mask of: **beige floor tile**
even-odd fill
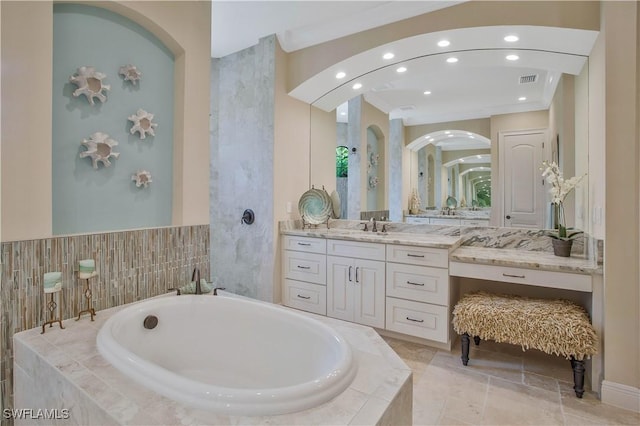
[[[585,418],[593,422],[599,422],[602,424],[640,425],[640,413],[636,413],[605,404],[600,401],[593,392],[585,392],[582,398],[577,398],[573,389],[573,384],[567,383],[568,384],[561,383],[560,392],[565,415],[570,415]]]
[[[480,347],[471,346],[469,367],[461,366],[459,341],[451,351],[437,350],[426,346],[384,337],[387,342],[413,371],[413,419],[415,425],[431,425],[435,424],[458,425],[477,424],[500,425],[532,424],[537,425],[636,425],[640,424],[640,414],[602,404],[593,392],[587,391],[582,399],[576,398],[573,389],[573,378],[569,360],[535,350],[522,351],[520,347],[492,342],[481,342]]]

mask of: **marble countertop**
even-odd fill
[[[585,274],[591,274],[598,273],[601,268],[593,261],[589,259],[578,257],[560,257],[545,251],[541,251],[510,249],[488,248],[484,247],[464,246],[458,248],[450,254],[450,261],[478,264],[504,266],[550,271],[567,272]]]
[[[558,257],[553,254],[550,241],[543,230],[490,227],[469,227],[443,226],[397,223],[386,223],[393,230],[387,233],[363,231],[361,221],[336,221],[330,224],[330,229],[322,227],[303,230],[291,224],[281,226],[281,233],[285,235],[372,242],[386,244],[396,244],[449,249],[449,261],[479,264],[504,266],[551,271],[557,271],[584,274],[602,274],[602,266],[593,259],[574,254],[570,257]],[[380,230],[382,225],[378,222],[377,226]]]
[[[385,232],[387,233],[356,230],[338,229],[306,229],[284,230],[280,232],[284,235],[287,235],[356,241],[391,244],[418,246],[435,248],[454,249],[460,245],[462,241],[461,236],[454,236],[431,233]]]

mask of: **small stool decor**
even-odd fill
[[[91,321],[94,321],[94,316],[96,315],[95,310],[92,306],[92,292],[89,279],[96,277],[98,275],[95,269],[95,261],[92,259],[88,259],[84,260],[80,260],[79,265],[79,280],[86,280],[86,287],[84,293],[87,303],[87,309],[83,310],[78,313],[78,318],[75,320],[78,321],[83,313],[89,313],[91,317]]]
[[[60,294],[62,287],[62,276],[61,272],[50,272],[44,274],[44,287],[45,299],[47,294],[50,296],[49,301],[45,303],[51,319],[45,322],[42,326],[42,330],[41,334],[45,334],[45,326],[48,325],[52,327],[54,323],[58,323],[61,329],[65,329],[62,325],[60,310],[58,304],[54,300],[54,293]],[[57,319],[56,316],[55,311],[57,311]]]
[[[561,355],[570,360],[574,379],[574,390],[578,398],[582,398],[584,391],[584,359],[596,354],[598,338],[585,309],[575,303],[565,300],[536,299],[509,295],[499,295],[480,292],[465,295],[456,305],[453,312],[453,326],[455,331],[461,335],[462,363],[466,366],[469,360],[469,350],[470,336],[473,336],[475,344],[479,345],[480,339],[521,345],[523,350],[531,348],[537,349],[549,354]]]

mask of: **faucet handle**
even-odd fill
[[[363,222],[359,224],[364,225],[363,231],[366,231],[364,232],[368,231],[368,224],[367,222]]]
[[[384,233],[386,233],[390,227],[391,225],[384,223],[383,224],[381,232]]]

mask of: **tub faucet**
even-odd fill
[[[199,295],[203,294],[202,291],[200,280],[200,272],[198,268],[196,267],[193,272],[192,277],[192,282],[195,282],[195,295]]]

